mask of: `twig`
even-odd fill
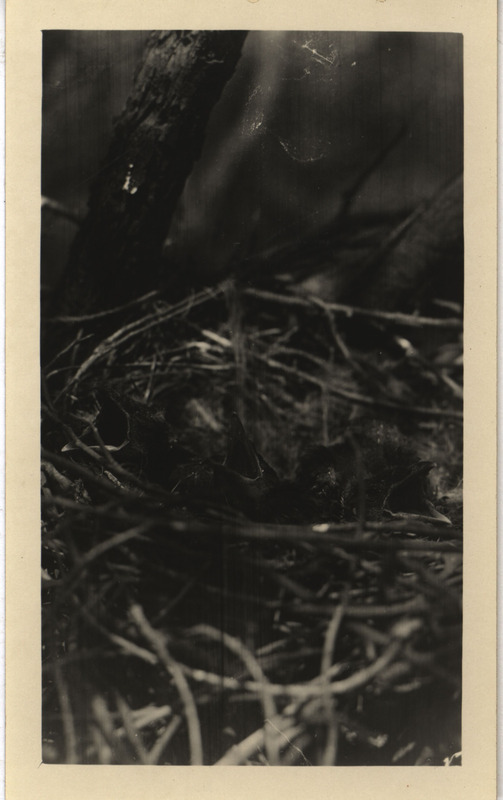
[[[102,729],[101,723],[97,720],[95,715],[94,723],[90,727],[90,734],[99,765],[110,765],[112,762],[112,748],[108,742],[106,737]]]
[[[70,369],[73,369],[73,364],[51,372],[49,372],[50,368],[64,355],[75,347],[89,339],[90,339],[94,336],[93,332],[83,337],[83,331],[79,330],[76,336],[60,351],[52,358],[48,362],[43,364],[43,373],[46,379],[48,379],[59,372]],[[47,392],[45,392],[45,396],[47,397]]]
[[[195,635],[203,635],[217,642],[221,642],[243,662],[252,678],[259,684],[268,684],[269,682],[258,662],[246,646],[238,639],[209,625],[204,624],[192,628],[191,633]],[[280,757],[279,746],[275,738],[266,726],[265,731],[265,747],[269,762],[272,766],[280,764]],[[273,698],[265,691],[261,693],[265,724],[276,716],[277,712]]]
[[[42,196],[41,200],[42,200],[41,204],[42,210],[47,209],[56,215],[65,218],[79,226],[83,221],[83,216],[74,210],[69,208],[63,204],[46,196]]]
[[[53,464],[47,461],[41,460],[41,468],[48,478],[58,485],[62,491],[70,491],[73,487],[72,481],[58,471]]]
[[[149,760],[148,753],[142,743],[135,725],[129,705],[119,692],[115,693],[116,704],[123,724],[126,737],[133,750],[141,764],[148,764]]]
[[[140,297],[130,301],[122,305],[91,314],[78,316],[72,315],[65,315],[54,317],[50,322],[69,323],[80,323],[103,318],[116,314],[141,304],[159,295],[159,290],[153,290]]]
[[[123,486],[118,487],[108,479],[105,479],[95,475],[92,471],[68,458],[52,452],[42,446],[41,451],[42,457],[61,469],[66,469],[84,481],[105,492],[113,496],[121,499],[123,503],[129,500],[137,502],[140,499],[146,500],[141,495],[130,490]],[[139,487],[144,490],[148,490],[150,494],[163,499],[165,503],[167,499],[167,493],[159,487],[135,478],[135,481]],[[98,462],[102,464],[99,454],[94,450],[88,448]],[[83,505],[82,510],[87,509]]]
[[[100,694],[96,694],[92,699],[91,704],[93,716],[97,726],[110,750],[110,755],[115,758],[115,761],[119,763],[127,763],[128,759],[125,754],[123,745],[114,727],[113,720],[104,697]],[[108,758],[104,759],[100,751],[97,755],[102,759],[101,763],[111,763]]]
[[[357,525],[356,536],[362,539],[365,535],[365,528],[367,505],[365,479],[365,472],[361,448],[351,432],[346,436],[353,452],[356,471],[357,489]]]
[[[362,308],[338,303],[325,303],[325,307],[333,312],[343,314],[350,318],[354,316],[378,320],[394,324],[417,328],[432,327],[462,329],[463,325],[462,321],[456,318],[432,318],[388,311]],[[308,308],[312,308],[319,304],[319,298],[309,295],[304,298],[286,294],[280,294],[260,289],[248,288],[243,292],[247,296],[273,303]]]
[[[77,740],[75,728],[75,724],[70,700],[68,687],[63,675],[60,665],[57,660],[54,663],[54,675],[60,708],[65,741],[66,759],[66,764],[78,764],[77,751]]]
[[[245,420],[245,407],[244,403],[247,368],[247,354],[246,341],[243,326],[243,305],[240,290],[235,282],[229,282],[226,289],[225,294],[229,315],[230,335],[234,360],[236,388],[236,410],[241,419]]]
[[[56,411],[51,408],[44,408],[45,414],[60,426],[65,433],[71,440],[75,446],[75,449],[79,449],[81,450],[92,459],[96,461],[100,461],[99,454],[88,445],[82,441],[68,424],[62,421]]]
[[[363,369],[360,365],[353,357],[349,349],[340,335],[334,322],[334,313],[323,300],[317,298],[314,302],[320,306],[325,313],[332,338],[335,344],[341,353],[343,357],[348,363],[353,371],[358,377],[365,373]]]
[[[319,676],[309,683],[289,684],[276,684],[260,681],[241,681],[228,676],[215,674],[201,669],[195,669],[174,661],[167,653],[163,639],[160,645],[164,653],[158,652],[158,659],[172,675],[178,690],[182,695],[182,683],[187,687],[190,697],[183,697],[186,715],[188,710],[186,703],[192,704],[191,723],[195,721],[199,738],[200,732],[194,700],[184,676],[189,675],[195,682],[207,684],[221,690],[246,691],[256,695],[263,692],[272,697],[291,697],[301,701],[323,697],[329,692],[334,696],[348,693],[357,689],[369,682],[394,660],[404,645],[404,641],[397,638],[390,641],[388,636],[388,643],[384,652],[373,663],[345,679],[327,683],[327,678],[340,667],[336,663],[324,674]],[[195,755],[194,748],[195,742],[191,739],[191,751],[193,760]],[[150,632],[141,630],[145,638],[152,636]],[[189,737],[196,733],[189,728]],[[154,630],[154,639],[159,635]],[[157,640],[154,649],[159,647]],[[202,748],[198,755],[202,756]],[[265,732],[261,729],[263,738]]]
[[[184,300],[162,311],[158,310],[152,314],[123,326],[97,345],[89,357],[82,363],[73,377],[69,379],[64,387],[57,396],[56,401],[71,389],[95,363],[103,358],[134,337],[138,337],[147,331],[171,319],[188,312],[193,308],[215,298],[223,291],[223,286],[210,289],[205,289],[193,297]]]
[[[380,408],[392,409],[404,413],[411,413],[434,417],[447,417],[462,420],[463,416],[462,412],[450,409],[442,409],[403,404],[390,401],[380,400],[349,391],[341,388],[332,381],[319,378],[294,367],[290,367],[282,363],[261,354],[253,354],[255,358],[259,359],[272,368],[279,370],[318,387],[326,387],[329,392],[357,404]]]
[[[351,618],[361,618],[366,619],[396,617],[412,613],[423,613],[427,611],[429,607],[424,597],[419,595],[409,600],[385,605],[370,604],[350,605],[346,606],[345,611],[345,616]],[[294,606],[290,604],[290,608],[299,614],[317,614],[332,615],[334,611],[334,606],[326,604],[316,604],[302,603]]]
[[[304,587],[297,581],[285,575],[280,573],[265,562],[260,563],[260,560],[254,560],[260,567],[262,569],[269,574],[272,579],[281,587],[301,600],[314,601],[316,600],[316,594],[311,590]]]
[[[156,706],[149,704],[146,706],[132,711],[132,714],[136,728],[141,729],[152,725],[157,722],[164,720],[168,717],[172,718],[173,714],[173,710],[171,706],[167,705],[161,706]]]
[[[289,684],[276,684],[251,681],[240,682],[235,679],[224,676],[213,675],[202,670],[194,670],[183,666],[183,671],[191,675],[193,679],[219,686],[227,689],[246,690],[255,694],[262,691],[277,697],[289,697],[299,699],[306,699],[324,696],[329,689],[331,695],[337,695],[346,694],[357,689],[366,684],[396,658],[403,646],[403,642],[394,638],[383,653],[372,664],[347,678],[329,683],[327,688],[324,675],[318,677],[309,683]]]
[[[326,550],[332,548],[365,549],[373,551],[388,551],[393,552],[410,550],[436,552],[460,552],[460,547],[454,542],[440,542],[415,539],[387,540],[363,539],[337,533],[337,525],[332,528],[328,525],[321,531],[317,531],[314,527],[302,526],[259,524],[253,525],[245,524],[230,526],[223,523],[219,525],[218,532],[232,538],[266,540],[276,542],[285,541],[302,545],[313,543]],[[200,523],[172,520],[171,525],[172,529],[181,532],[185,531],[200,532],[208,531],[208,527]],[[403,532],[420,533],[432,536],[442,536],[425,525],[405,523],[399,530]],[[345,529],[354,532],[357,528],[355,523]],[[340,526],[339,530],[344,531],[344,527]],[[382,531],[391,530],[383,527]]]
[[[408,571],[409,570],[422,577],[426,584],[433,589],[433,596],[441,594],[449,598],[452,602],[458,606],[461,612],[462,604],[462,598],[459,592],[455,591],[447,584],[420,563],[415,558],[407,557],[402,554],[397,557]],[[423,587],[424,592],[427,587]]]
[[[124,637],[110,631],[96,620],[84,606],[79,605],[78,609],[78,613],[85,619],[87,623],[117,647],[125,654],[129,656],[138,658],[152,666],[158,664],[158,658],[151,652]]]
[[[348,693],[369,683],[371,679],[375,677],[389,664],[394,660],[402,648],[402,641],[394,640],[386,649],[372,664],[349,677],[329,684],[331,694],[336,695]]]
[[[416,520],[391,520],[382,522],[366,521],[365,526],[366,531],[371,531],[375,533],[411,533],[422,536],[434,538],[444,538],[462,541],[463,537],[462,531],[451,526],[436,521],[434,525],[427,524]],[[318,526],[313,526],[313,530],[325,530],[328,532],[349,532],[357,529],[356,523],[325,524]]]
[[[281,730],[275,726],[275,730],[282,736],[286,744],[286,751],[283,760],[283,766],[289,766],[285,759],[290,751],[290,759],[294,764],[300,756],[304,766],[314,766],[305,755],[302,749],[305,745],[310,743],[310,738],[304,726],[299,725],[286,730]],[[268,721],[268,725],[273,725],[272,721]]]
[[[95,661],[99,658],[106,660],[107,659],[116,659],[116,652],[111,650],[109,651],[104,651],[101,645],[99,647],[89,648],[82,652],[76,652],[63,656],[59,656],[53,661],[45,661],[42,666],[42,673],[45,674],[53,672],[56,666],[57,661],[61,667],[77,663],[78,664],[87,661]]]
[[[124,499],[124,495],[130,495],[138,499],[138,495],[134,495],[124,490],[120,490],[108,480],[96,476],[92,471],[68,458],[52,452],[42,446],[41,451],[42,458],[52,463],[60,469],[67,470],[83,480],[111,495]],[[95,458],[97,454],[93,451]],[[83,510],[86,507],[82,506]]]
[[[439,648],[435,651],[427,653],[415,651],[411,645],[405,645],[402,655],[405,659],[415,666],[424,669],[449,683],[459,687],[460,679],[439,665],[445,659],[445,655],[452,649],[452,645]],[[390,640],[390,635],[382,632],[375,628],[360,622],[348,622],[347,627],[365,640],[369,640],[382,646],[388,644]],[[461,644],[461,635],[459,638],[459,644]]]
[[[75,511],[82,515],[110,520],[116,522],[122,523],[141,522],[145,520],[145,512],[141,513],[125,512],[123,508],[118,501],[110,501],[103,504],[90,505],[58,495],[52,494],[50,498],[41,497],[41,504],[49,506],[55,505]]]
[[[260,728],[248,736],[237,745],[233,745],[222,758],[216,762],[215,766],[236,766],[244,763],[263,746],[265,734],[264,728]],[[298,736],[302,729],[298,726],[291,725],[291,720],[288,718],[278,718],[278,725],[287,724],[291,726],[281,731],[281,735],[290,743]]]
[[[116,460],[108,449],[94,422],[89,421],[89,426],[95,438],[100,451],[111,470],[122,478],[140,489],[144,489],[146,483],[121,465]],[[160,491],[154,488],[154,491]],[[122,490],[124,487],[120,486]]]
[[[330,694],[330,683],[327,677],[332,664],[332,658],[337,637],[344,614],[346,602],[344,597],[343,602],[335,608],[326,632],[323,647],[321,663],[321,678],[326,683],[327,691],[326,711],[327,717],[327,739],[322,759],[322,766],[330,766],[335,765],[337,758],[337,752],[339,728],[334,699]]]
[[[443,370],[438,370],[438,374],[443,383],[447,386],[455,397],[460,400],[463,400],[463,388],[456,383],[447,373],[445,369],[441,369]]]
[[[335,607],[325,635],[321,663],[321,676],[328,674],[332,663],[332,657],[338,633],[346,608],[346,603],[344,599],[341,604]]]
[[[179,728],[182,722],[182,718],[178,715],[173,717],[173,718],[167,727],[155,742],[148,754],[148,763],[152,765],[157,765],[163,752]]]
[[[113,548],[121,546],[132,539],[136,539],[140,537],[149,530],[150,526],[149,522],[145,522],[126,531],[114,535],[89,550],[77,563],[67,579],[66,589],[69,590],[73,587],[81,572],[87,568],[93,561],[100,557]]]
[[[157,656],[164,667],[172,676],[183,703],[187,724],[190,746],[192,766],[203,765],[203,753],[201,731],[195,701],[181,667],[169,653],[166,647],[164,637],[152,628],[139,604],[133,604],[130,609],[130,615],[144,637],[153,648]]]

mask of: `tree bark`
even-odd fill
[[[68,313],[94,311],[122,304],[157,286],[161,269],[161,251],[176,204],[195,160],[199,157],[210,112],[235,68],[246,35],[246,31],[156,31],[151,34],[144,59],[137,73],[133,91],[115,127],[113,138],[105,163],[91,191],[88,215],[74,242],[63,286],[62,307]]]
[[[418,299],[423,296],[432,285],[446,285],[449,281],[455,286],[463,283],[458,278],[463,269],[464,249],[463,226],[463,176],[458,176],[412,217],[397,242],[392,242],[379,259],[379,263],[374,265],[362,279],[353,302],[361,306],[388,310],[413,308]]]

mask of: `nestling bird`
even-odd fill
[[[311,502],[320,520],[335,522],[354,519],[362,511],[368,520],[379,520],[389,516],[402,517],[419,516],[449,523],[448,519],[438,512],[433,505],[429,474],[435,466],[433,462],[421,459],[409,441],[400,433],[395,425],[374,422],[354,427],[354,433],[343,435],[329,447],[318,447],[310,449],[301,461],[297,474],[297,481]]]
[[[172,428],[159,408],[149,405],[137,398],[123,394],[107,387],[98,389],[94,393],[97,408],[92,420],[80,437],[87,446],[95,450],[105,447],[119,463],[135,473],[139,473],[148,480],[163,486],[167,485],[171,475],[178,465],[185,463],[192,457],[191,453],[179,443]],[[62,450],[72,450],[74,445],[68,444]],[[99,436],[100,444],[96,443]]]
[[[222,496],[226,503],[237,510],[241,511],[252,519],[261,519],[263,515],[265,502],[268,494],[279,482],[276,472],[257,451],[254,445],[248,437],[237,414],[233,412],[231,420],[227,453],[223,464],[214,463],[214,484],[216,493]]]
[[[298,478],[294,480],[280,480],[275,471],[257,450],[247,435],[237,414],[233,414],[231,420],[228,449],[224,464],[214,464],[214,484],[216,493],[229,505],[253,520],[271,523],[296,524],[306,524],[330,518],[335,500],[339,498],[339,484],[332,480],[333,469],[316,457],[316,468],[320,474],[318,482],[313,487],[310,480],[304,481]]]
[[[310,447],[302,458],[293,480],[281,480],[249,439],[238,415],[232,413],[226,454],[222,464],[210,459],[204,461],[191,459],[172,476],[176,478],[173,490],[204,504],[230,507],[254,521],[285,524],[310,524],[322,522],[338,522],[354,520],[362,512],[367,520],[380,520],[390,516],[405,518],[410,516],[449,521],[436,511],[432,503],[428,476],[434,465],[431,461],[422,460],[394,426],[373,423],[339,437],[330,447]]]

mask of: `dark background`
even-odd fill
[[[275,32],[253,31],[248,35],[238,67],[213,112],[201,158],[188,181],[171,226],[170,238],[189,260],[212,275],[235,256],[303,238],[336,214],[343,192],[402,129],[402,137],[356,195],[353,213],[407,212],[463,169],[462,35],[450,33]],[[42,193],[84,215],[90,186],[106,154],[113,123],[126,101],[149,31],[46,31],[43,35],[43,98]],[[51,270],[41,278],[52,285],[63,268],[75,226],[60,219],[45,227],[45,254]]]

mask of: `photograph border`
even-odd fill
[[[496,288],[497,184],[496,153],[497,7],[486,0],[470,6],[458,0],[416,3],[411,0],[320,1],[308,8],[300,2],[241,0],[221,4],[218,10],[190,0],[181,11],[174,2],[149,2],[140,7],[131,0],[102,4],[67,1],[17,4],[12,0],[7,4],[6,131],[6,504],[6,562],[7,798],[88,798],[91,793],[108,798],[165,797],[219,797],[248,798],[258,794],[288,798],[345,796],[357,792],[360,798],[424,797],[426,793],[443,798],[495,797],[496,789]],[[463,688],[463,766],[450,773],[439,769],[348,767],[335,773],[319,767],[300,774],[299,768],[274,768],[273,773],[255,772],[251,775],[203,767],[123,767],[47,765],[41,763],[40,730],[40,560],[39,449],[40,445],[39,316],[41,86],[42,29],[116,29],[120,19],[120,29],[226,29],[434,31],[456,32],[464,35],[465,127],[465,426],[464,465],[465,528]]]

